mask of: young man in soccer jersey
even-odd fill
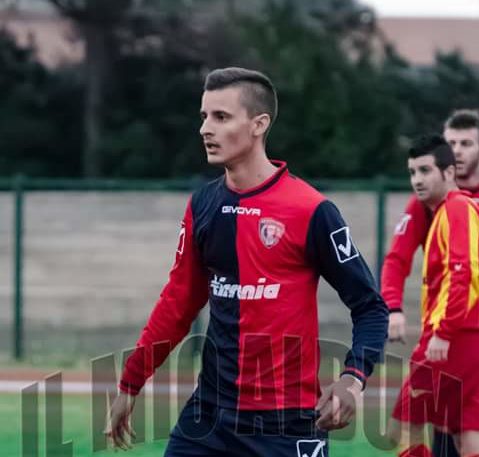
[[[261,73],[239,68],[214,70],[206,79],[200,110],[202,122],[200,130],[209,163],[225,168],[224,175],[195,192],[187,205],[175,262],[168,281],[140,337],[137,348],[127,361],[120,384],[120,392],[111,409],[111,428],[108,433],[116,447],[127,448],[128,420],[134,399],[150,375],[164,360],[173,347],[185,337],[198,312],[209,299],[210,319],[202,356],[202,367],[197,388],[185,407],[171,435],[166,453],[167,457],[196,456],[241,456],[256,457],[327,456],[327,431],[346,426],[355,414],[355,397],[363,388],[383,348],[387,333],[388,310],[374,286],[373,277],[351,238],[350,231],[336,207],[321,194],[301,180],[289,174],[286,163],[270,160],[265,153],[265,139],[277,114],[276,93],[270,80]],[[343,302],[350,308],[353,324],[353,342],[339,380],[323,390],[319,400],[318,370],[320,357],[318,343],[317,286],[321,275],[338,291]],[[262,425],[255,428],[255,418]]]
[[[414,254],[420,245],[424,248],[425,241],[432,218],[432,212],[414,194],[410,199],[402,217],[396,227],[390,249],[385,258],[382,270],[381,287],[381,292],[390,310],[389,338],[390,342],[405,341],[407,324],[403,309],[403,294],[406,277],[410,274]],[[456,157],[456,180],[459,188],[471,191],[474,198],[479,199],[479,112],[472,110],[456,110],[446,121],[444,127],[444,137],[452,148]],[[457,455],[451,438],[436,432],[434,443],[434,457],[453,457]]]
[[[410,375],[404,384],[393,412],[390,428],[390,436],[399,444],[400,457],[432,455],[423,442],[423,427],[427,422],[453,435],[461,456],[470,457],[479,455],[479,384],[477,377],[477,367],[479,363],[479,251],[479,208],[468,191],[459,191],[455,180],[456,166],[454,154],[449,144],[439,134],[420,138],[410,150],[408,165],[412,186],[419,201],[426,205],[433,215],[430,229],[425,244],[421,303],[422,315],[422,330],[419,342],[412,353]]]
[[[406,333],[406,321],[403,311],[403,295],[405,280],[410,273],[414,254],[420,245],[424,247],[425,241],[433,215],[426,205],[413,195],[408,202],[402,218],[397,225],[390,249],[385,258],[382,270],[381,287],[381,292],[391,312],[389,328],[389,341],[404,341]],[[456,158],[456,181],[459,188],[470,191],[475,199],[479,201],[479,112],[472,110],[457,110],[446,120],[443,135],[452,148]]]

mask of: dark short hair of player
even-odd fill
[[[241,100],[247,111],[249,116],[252,117],[265,113],[269,115],[271,120],[271,126],[276,118],[278,110],[277,93],[270,79],[263,73],[256,71],[238,67],[229,67],[214,70],[207,75],[204,86],[204,91],[209,91],[218,90],[230,87],[239,87],[242,89]]]
[[[477,110],[467,109],[461,109],[459,110],[455,110],[451,115],[445,122],[444,127],[447,128],[459,130],[468,129],[474,128],[479,129],[479,113]]]
[[[450,166],[456,166],[456,162],[453,150],[441,134],[431,134],[429,135],[424,135],[414,140],[410,149],[409,150],[409,157],[414,159],[426,155],[433,155],[435,159],[435,163],[438,168],[443,171]]]

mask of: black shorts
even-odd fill
[[[192,396],[187,403],[180,416],[178,422],[172,432],[164,457],[177,457],[196,456],[213,457],[217,456],[242,457],[328,457],[328,444],[327,433],[316,428],[315,421],[319,415],[313,410],[249,411],[239,411],[223,408],[203,402]]]

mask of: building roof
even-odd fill
[[[21,46],[27,46],[31,45],[35,48],[38,59],[44,64],[50,67],[55,67],[65,63],[77,62],[83,59],[84,53],[84,45],[82,40],[78,36],[71,22],[54,14],[32,13],[22,13],[6,11],[0,11],[0,28],[3,28],[10,32]]]
[[[378,23],[386,39],[395,46],[400,55],[413,64],[422,65],[431,65],[434,61],[434,56],[437,51],[449,52],[457,49],[461,51],[468,62],[479,66],[479,18],[452,18],[384,17],[379,16]],[[20,44],[35,43],[39,59],[51,68],[67,62],[77,62],[83,59],[84,53],[84,45],[75,32],[70,21],[60,17],[51,9],[42,11],[12,9],[0,10],[0,27],[5,27],[15,35]]]
[[[479,18],[424,18],[402,17],[379,17],[378,22],[385,36],[396,48],[400,55],[413,64],[426,65],[433,64],[436,51],[450,52],[457,49],[461,51],[466,61],[475,65],[479,65]]]

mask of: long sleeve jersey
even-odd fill
[[[424,249],[426,240],[433,216],[431,211],[413,195],[409,200],[405,209],[404,213],[396,226],[389,250],[385,257],[382,269],[381,280],[381,294],[390,310],[402,310],[403,304],[403,295],[405,282],[411,271],[414,254],[420,245]],[[471,197],[479,202],[479,188],[471,192]]]
[[[351,238],[349,230],[336,207],[320,193],[301,180],[289,174],[284,162],[275,162],[279,169],[272,177],[256,188],[243,192],[234,191],[227,186],[224,176],[208,184],[194,194],[188,204],[182,227],[176,261],[166,285],[140,337],[137,348],[127,361],[120,385],[123,391],[136,394],[174,346],[186,335],[195,316],[209,299],[210,317],[202,355],[202,366],[196,393],[202,399],[224,407],[248,410],[269,410],[291,408],[314,408],[320,393],[318,378],[319,360],[317,298],[318,279],[321,275],[336,289],[343,302],[350,308],[353,324],[353,344],[345,359],[345,371],[363,380],[370,374],[383,348],[387,333],[388,313],[387,308],[375,287],[373,277]]]
[[[430,337],[433,333],[442,338],[448,340],[452,339],[457,332],[468,330],[479,331],[479,208],[467,193],[459,191],[448,192],[446,199],[436,210],[426,242],[423,269],[423,280],[421,301],[422,313],[422,327],[423,337]]]

